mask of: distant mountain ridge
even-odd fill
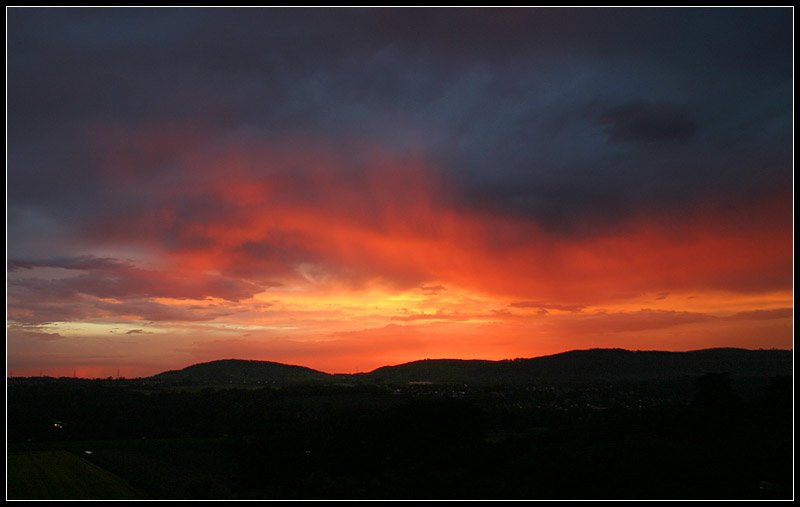
[[[633,351],[622,349],[598,349],[578,350],[534,358],[495,361],[487,360],[427,359],[397,365],[380,367],[368,373],[334,375],[304,367],[266,361],[228,359],[196,364],[183,369],[160,373],[150,378],[158,381],[205,384],[231,383],[242,384],[295,384],[343,381],[386,383],[402,383],[417,382],[520,385],[542,383],[642,380],[668,380],[696,377],[708,373],[729,373],[735,377],[748,377],[792,375],[792,350],[753,350],[730,348],[719,348],[685,352]]]

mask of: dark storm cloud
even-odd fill
[[[231,314],[231,312],[213,306],[201,308],[193,307],[176,307],[145,300],[137,300],[118,303],[97,302],[94,307],[107,315],[120,316],[134,316],[140,320],[156,322],[192,322],[207,321]]]
[[[102,319],[114,316],[126,316],[148,321],[207,321],[231,313],[216,303],[198,308],[194,305],[177,307],[157,302],[151,298],[193,299],[220,298],[230,305],[261,291],[262,287],[251,282],[214,275],[199,275],[185,276],[173,270],[168,272],[142,269],[116,259],[86,257],[23,261],[9,260],[8,302],[7,306],[9,319],[15,322],[35,326],[54,322]],[[69,270],[66,276],[54,274],[53,269]]]
[[[765,194],[791,181],[792,11],[787,9],[14,9],[8,12],[8,140],[9,227],[18,241],[9,248],[29,256],[42,217],[54,219],[69,230],[82,231],[94,218],[152,206],[162,185],[194,178],[192,157],[213,157],[251,143],[283,143],[297,133],[341,146],[341,156],[358,164],[358,141],[424,157],[442,170],[461,206],[523,214],[564,232],[576,224],[605,225],[635,211],[665,212],[714,199],[735,202],[744,194]],[[213,212],[215,201],[192,196],[190,213]],[[128,153],[128,166],[111,164],[108,154]],[[107,178],[109,170],[130,178]]]
[[[101,298],[115,298],[122,299],[163,297],[181,299],[198,299],[214,297],[230,301],[240,301],[264,289],[261,285],[248,281],[211,274],[198,275],[193,273],[185,276],[178,270],[160,271],[139,268],[125,262],[114,259],[85,257],[42,260],[9,260],[9,286],[15,296],[33,305],[50,300],[61,302],[86,296]],[[38,268],[61,268],[80,273],[64,277],[29,274],[19,268],[33,269]]]
[[[52,333],[42,332],[37,326],[22,326],[14,324],[8,326],[7,331],[10,334],[20,336],[27,340],[46,341],[52,341],[64,339],[65,337],[58,333]]]
[[[635,101],[630,103],[610,108],[599,114],[597,122],[603,126],[610,143],[675,143],[688,141],[696,134],[697,126],[690,114],[684,109],[669,103],[656,103],[641,101]]]
[[[208,321],[233,313],[213,305],[201,308],[195,307],[176,307],[142,299],[130,299],[116,304],[84,296],[52,295],[43,300],[40,293],[21,293],[8,303],[9,319],[32,328],[57,322],[98,321],[122,318],[154,322],[195,322]],[[42,339],[59,339],[58,335],[49,337],[45,336],[36,336]],[[20,291],[17,287],[13,291]]]
[[[88,255],[68,258],[56,258],[32,260],[20,260],[12,259],[8,261],[7,266],[8,271],[16,271],[22,269],[32,269],[37,267],[60,268],[70,270],[123,269],[132,267],[130,265],[119,260],[108,258],[103,258]]]

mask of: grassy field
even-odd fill
[[[138,499],[144,496],[120,478],[70,452],[59,450],[49,451],[15,452],[8,455],[7,471],[8,487],[7,493],[9,499]]]
[[[230,486],[235,479],[235,470],[224,439],[218,438],[176,438],[172,439],[146,439],[72,441],[49,441],[18,443],[11,446],[9,456],[9,468],[22,469],[11,461],[11,457],[46,455],[63,452],[114,477],[123,479],[128,487],[138,492],[139,497],[165,499],[230,498],[234,496]],[[13,498],[46,498],[40,493],[33,493],[43,487],[41,481],[30,484],[28,493],[21,493]],[[92,455],[82,455],[85,449],[92,449]],[[27,471],[20,471],[18,475],[29,475]]]

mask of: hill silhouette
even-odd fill
[[[365,375],[375,381],[398,382],[428,381],[436,383],[476,383],[527,384],[545,382],[579,382],[641,380],[668,380],[700,376],[709,373],[729,373],[737,377],[787,375],[792,373],[792,351],[778,350],[750,350],[730,348],[721,348],[684,352],[644,351],[632,351],[621,349],[601,349],[579,350],[534,358],[497,361],[469,360],[425,360],[379,368]]]
[[[226,359],[192,365],[183,369],[163,372],[151,377],[156,380],[171,382],[206,384],[231,383],[235,384],[298,383],[315,382],[331,378],[331,375],[310,368],[268,361]]]
[[[160,373],[151,378],[162,381],[209,384],[224,383],[252,384],[275,383],[283,384],[349,380],[382,383],[401,383],[418,382],[520,385],[540,383],[617,381],[634,380],[670,380],[696,377],[710,373],[728,373],[735,377],[792,375],[792,352],[785,350],[752,350],[729,348],[720,348],[686,352],[632,351],[621,349],[601,349],[579,350],[534,358],[495,361],[485,360],[428,359],[398,365],[381,367],[367,373],[333,375],[308,368],[267,361],[240,360],[230,359],[198,364],[179,370]]]

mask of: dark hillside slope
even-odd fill
[[[482,360],[428,359],[392,366],[385,366],[368,373],[348,375],[333,375],[308,368],[273,362],[229,359],[193,365],[183,369],[161,373],[151,378],[164,382],[200,384],[293,384],[349,381],[375,383],[403,383],[414,382],[521,385],[541,383],[673,380],[694,378],[709,373],[728,373],[735,378],[792,375],[792,352],[785,350],[753,350],[722,348],[687,352],[633,351],[618,349],[601,349],[579,350],[535,358],[496,361]]]
[[[288,365],[280,363],[265,361],[227,359],[192,365],[180,370],[169,371],[154,375],[152,379],[168,382],[207,384],[226,383],[241,384],[300,383],[315,382],[332,378],[329,374],[301,366]]]
[[[476,383],[525,384],[543,382],[578,382],[638,380],[668,380],[695,377],[709,373],[729,373],[735,377],[792,375],[792,352],[783,350],[750,350],[726,348],[687,352],[631,351],[620,349],[602,349],[580,350],[536,358],[498,361],[463,360],[425,360],[379,368],[365,375],[369,380],[381,382],[401,382],[428,381],[438,383]]]

